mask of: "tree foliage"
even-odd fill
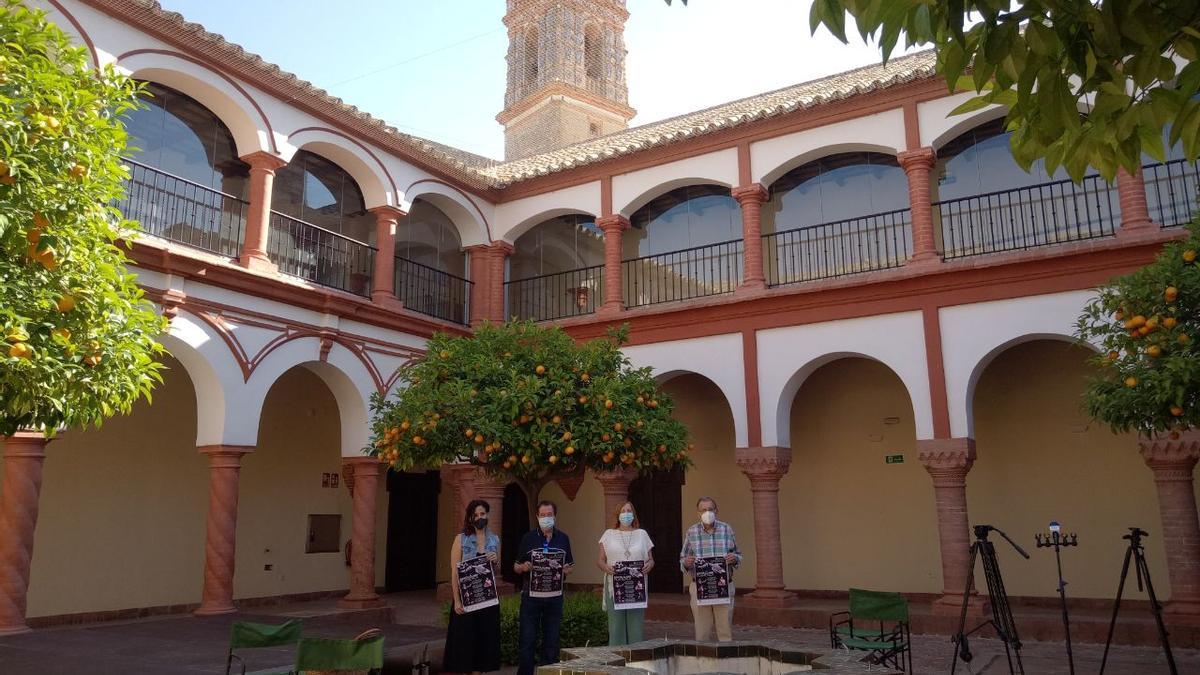
[[[1035,159],[1044,159],[1050,173],[1061,165],[1077,181],[1092,167],[1111,180],[1119,165],[1132,172],[1140,165],[1143,152],[1161,161],[1164,157],[1163,129],[1170,127],[1169,144],[1180,142],[1187,158],[1196,159],[1200,153],[1200,101],[1194,100],[1200,83],[1200,2],[1149,0],[956,0],[814,0],[809,18],[813,32],[822,24],[845,43],[847,12],[863,38],[877,40],[886,61],[903,35],[906,46],[932,45],[937,55],[937,71],[946,78],[951,90],[972,90],[978,94],[955,110],[964,113],[992,103],[1007,106],[1013,156],[1027,170]]]
[[[1089,414],[1120,432],[1135,431],[1144,435],[1200,427],[1200,354],[1196,343],[1200,327],[1200,218],[1191,221],[1188,238],[1167,244],[1152,264],[1101,287],[1096,299],[1088,305],[1077,323],[1077,336],[1102,350],[1093,359],[1100,372],[1089,384],[1085,396],[1085,407]]]
[[[402,369],[403,388],[393,397],[376,396],[373,401],[372,444],[366,451],[400,471],[420,467],[435,468],[444,463],[469,462],[483,467],[490,473],[519,483],[533,505],[545,483],[590,469],[603,473],[624,467],[641,472],[689,465],[685,428],[670,416],[673,401],[657,387],[649,368],[635,369],[619,349],[628,336],[625,328],[613,331],[608,338],[579,343],[557,327],[543,327],[530,322],[512,322],[501,325],[484,325],[472,336],[435,335],[428,343],[426,355]]]
[[[135,84],[111,69],[89,70],[86,55],[40,13],[10,0],[0,5],[0,328],[4,340],[0,355],[0,437],[28,427],[52,433],[60,427],[99,424],[104,418],[127,410],[161,379],[154,358],[161,349],[154,339],[165,328],[126,269],[126,258],[116,244],[117,236],[132,229],[110,205],[122,194],[122,181],[126,174],[117,154],[127,145],[120,115],[137,105]]]

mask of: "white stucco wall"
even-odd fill
[[[738,181],[738,168],[736,147],[658,165],[616,176],[612,180],[613,212],[629,216],[650,200],[677,187],[696,184],[716,184],[736,188]]]
[[[876,360],[889,367],[903,382],[911,398],[917,439],[933,438],[932,408],[930,403],[922,314],[915,311],[757,331],[758,376],[763,445],[790,446],[790,410],[796,393],[807,377],[821,366],[842,357],[859,356]]]
[[[574,213],[582,213],[597,217],[601,214],[601,189],[599,181],[593,181],[559,190],[499,204],[495,207],[496,221],[494,237],[511,243],[527,231],[545,221],[558,216]]]
[[[981,303],[944,307],[939,310],[942,350],[952,437],[973,437],[973,419],[972,410],[974,386],[986,366],[996,355],[1015,344],[1040,339],[1073,340],[1075,322],[1083,308],[1093,296],[1092,291],[1077,291]]]
[[[748,445],[746,397],[745,393],[742,339],[740,334],[721,335],[627,347],[622,350],[636,367],[651,367],[656,377],[662,381],[681,373],[695,373],[710,379],[723,393],[731,411],[734,422],[735,439],[737,447],[744,447]]]
[[[905,139],[903,112],[899,108],[871,115],[751,143],[750,148],[752,181],[768,186],[789,170],[820,157],[843,152],[870,151],[895,154],[904,149]]]

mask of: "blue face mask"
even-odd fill
[[[628,526],[632,524],[634,520],[634,514],[630,512],[623,512],[619,514],[619,521],[621,525]]]
[[[544,530],[548,530],[554,527],[555,523],[555,516],[546,516],[544,517],[539,517],[538,520],[540,528]]]

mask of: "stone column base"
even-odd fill
[[[378,608],[387,606],[387,601],[377,596],[373,598],[356,599],[348,597],[338,600],[337,607],[341,609],[365,609]]]
[[[962,610],[962,593],[945,593],[942,597],[934,601],[931,606],[934,616],[958,616]],[[967,613],[968,618],[982,618],[992,611],[988,600],[976,593],[972,593],[968,598]]]
[[[274,274],[278,273],[278,266],[264,253],[260,254],[250,253],[243,251],[238,260],[238,264],[245,269],[266,274]]]
[[[389,311],[398,312],[404,308],[403,302],[392,293],[387,291],[381,291],[377,290],[372,292],[372,302],[380,307]]]
[[[193,611],[192,615],[201,617],[208,616],[215,616],[235,613],[238,609],[232,604],[217,605],[203,606]]]
[[[740,603],[751,606],[769,608],[781,608],[794,607],[799,603],[799,599],[794,593],[781,589],[757,589],[736,600]]]

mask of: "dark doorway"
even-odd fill
[[[655,544],[654,551],[655,567],[652,573],[652,589],[658,592],[683,592],[683,574],[679,567],[678,558],[683,538],[681,504],[684,475],[680,468],[667,471],[660,471],[636,478],[630,485],[629,496],[636,510],[640,523]]]
[[[399,473],[389,470],[387,474],[387,488],[389,493],[385,575],[385,588],[388,593],[436,588],[436,546],[429,543],[437,541],[438,509],[438,497],[441,481],[437,471],[422,473]]]
[[[501,566],[503,579],[511,583],[518,584],[520,580],[520,576],[513,572],[512,568],[517,555],[517,546],[522,536],[532,529],[529,519],[528,502],[522,489],[515,483],[509,483],[505,489],[503,504],[503,520],[501,534]]]

